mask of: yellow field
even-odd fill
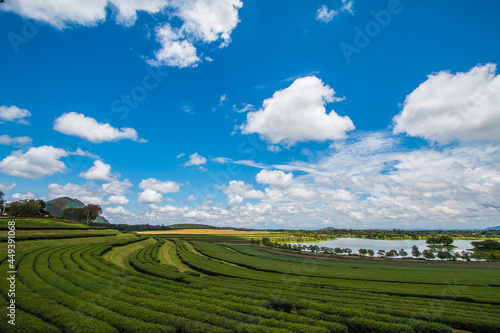
[[[152,234],[167,234],[200,235],[242,235],[263,234],[263,232],[238,231],[234,230],[230,230],[222,229],[224,230],[210,229],[180,229],[178,230],[154,231],[136,232],[139,234],[151,235]]]

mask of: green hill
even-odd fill
[[[221,229],[213,226],[201,224],[175,224],[168,226],[171,229]]]
[[[63,202],[64,205],[63,205],[61,210],[58,215],[58,217],[62,217],[63,213],[61,212],[65,209],[70,208],[84,208],[86,205],[80,201],[76,199],[74,199],[67,197],[61,197],[46,202],[46,207],[45,209],[52,215],[53,215],[57,212],[55,212],[54,204],[59,202]],[[109,221],[105,218],[101,216],[100,216],[93,222],[100,223],[105,223],[109,224]]]

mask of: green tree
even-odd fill
[[[385,257],[386,253],[386,251],[382,249],[381,249],[377,251],[377,255],[380,257]]]
[[[372,257],[374,256],[375,252],[374,250],[370,249],[367,250],[369,256]]]
[[[412,252],[412,256],[416,258],[420,257],[422,254],[419,249],[416,245],[413,245],[411,249],[413,250],[411,250]]]
[[[86,221],[86,224],[88,224],[94,220],[102,213],[102,208],[98,205],[90,204],[83,208],[83,213],[85,217]]]
[[[13,217],[19,216],[20,214],[22,203],[20,202],[13,202],[9,204],[8,211],[9,215]]]
[[[453,239],[453,238],[447,235],[444,235],[439,237],[439,243],[447,246],[452,244],[454,240]]]
[[[398,253],[398,255],[404,258],[408,256],[408,252],[407,252],[403,249],[401,249]]]
[[[448,251],[440,251],[437,253],[437,257],[442,260],[451,260],[452,258],[452,254]]]
[[[440,238],[436,237],[429,237],[426,241],[427,244],[435,245],[440,244]]]
[[[19,213],[22,219],[26,217],[32,217],[39,213],[41,209],[41,204],[37,201],[32,199],[24,202],[21,205]]]
[[[471,260],[471,252],[467,251],[468,250],[463,250],[461,253],[462,258],[468,262],[472,261]]]
[[[393,249],[390,249],[392,250],[386,252],[386,257],[391,258],[396,257],[398,255],[398,251],[397,251]]]
[[[5,204],[5,200],[4,196],[5,196],[3,192],[1,190],[0,193],[0,210],[3,210]]]
[[[367,249],[359,249],[358,251],[361,256],[363,257],[367,255],[368,251]]]
[[[434,259],[436,256],[435,255],[431,250],[427,249],[423,251],[422,254],[425,259]]]

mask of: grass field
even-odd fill
[[[419,333],[500,332],[500,266],[496,263],[436,263],[412,260],[333,258],[285,252],[275,249],[248,246],[248,234],[232,234],[230,229],[223,233],[184,233],[144,235],[118,234],[114,236],[92,235],[96,230],[82,230],[80,238],[26,240],[16,241],[16,326],[8,325],[5,312],[12,297],[8,295],[9,281],[0,278],[0,305],[3,309],[0,331],[5,332],[302,332]],[[7,243],[0,243],[0,271],[8,272]],[[38,237],[40,230],[25,230]],[[56,230],[47,230],[48,237]]]
[[[259,232],[239,231],[227,229],[179,229],[177,230],[153,231],[138,232],[138,234],[151,235],[163,235],[167,234],[169,235],[173,234],[188,235],[242,235],[250,237],[250,236],[257,237],[264,235],[264,238],[269,232]]]

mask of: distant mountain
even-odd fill
[[[500,230],[500,226],[495,226],[497,227],[490,227],[485,229],[490,230],[492,229],[495,230]]]
[[[81,201],[67,197],[61,197],[46,202],[46,206],[45,209],[50,212],[51,215],[54,215],[55,211],[54,208],[54,204],[60,202],[64,203],[63,204],[62,208],[58,216],[58,217],[62,217],[63,213],[61,212],[65,209],[70,208],[84,208],[86,205],[81,202]],[[105,223],[109,224],[109,221],[105,218],[101,216],[100,216],[95,220],[93,222],[101,223]]]

